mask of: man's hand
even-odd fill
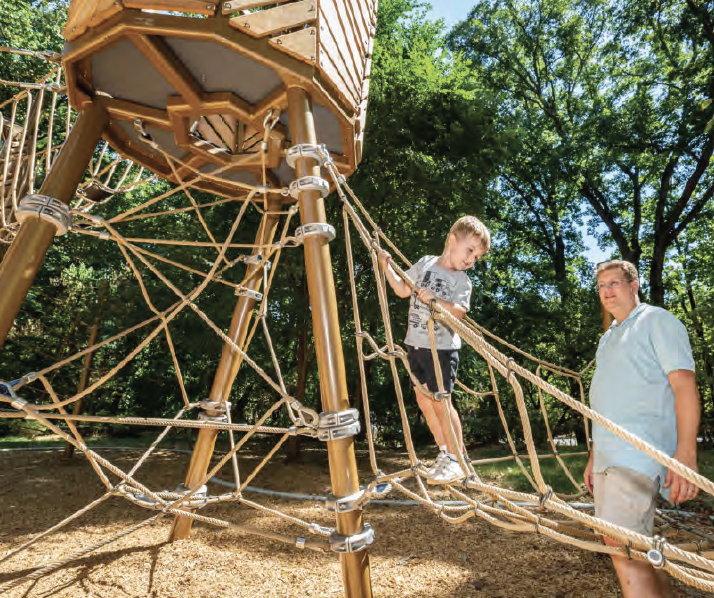
[[[584,482],[588,491],[592,494],[594,494],[593,485],[594,481],[593,466],[593,452],[591,452],[587,465],[584,472]]]
[[[419,289],[417,293],[417,297],[422,301],[427,304],[433,299],[437,298],[435,294],[431,289],[425,287]]]
[[[665,480],[664,487],[670,489],[670,493],[669,500],[677,505],[689,500],[695,499],[699,492],[698,487],[671,470],[668,470]],[[694,471],[698,473],[696,451],[680,452],[678,449],[673,458]]]

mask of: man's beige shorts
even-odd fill
[[[596,516],[604,520],[641,534],[649,536],[653,535],[656,500],[659,489],[659,475],[654,479],[634,470],[624,467],[610,467],[603,472],[594,474],[594,486],[595,512]]]

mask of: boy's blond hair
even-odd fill
[[[472,235],[478,238],[487,252],[490,250],[491,242],[490,233],[484,224],[478,218],[468,215],[460,218],[453,224],[447,236],[446,246],[448,246],[448,239],[452,233],[459,237]]]
[[[618,269],[622,271],[627,281],[630,282],[639,280],[638,270],[632,262],[621,260],[611,260],[606,262],[602,262],[597,265],[596,272],[596,277],[598,277],[601,273],[609,270]]]

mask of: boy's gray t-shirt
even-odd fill
[[[460,305],[469,310],[472,285],[471,281],[464,271],[448,271],[437,264],[438,256],[424,256],[407,271],[407,275],[416,282],[418,287],[431,289],[437,298],[455,304]],[[430,344],[427,323],[431,314],[430,309],[413,294],[410,300],[407,334],[404,343],[416,348],[430,348]],[[461,348],[461,340],[458,335],[442,323],[434,321],[436,349],[454,350]]]

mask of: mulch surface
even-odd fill
[[[375,596],[434,598],[447,597],[504,598],[601,598],[621,595],[608,557],[561,545],[537,535],[507,532],[473,519],[459,526],[450,525],[422,507],[369,505],[364,517],[376,530],[376,540],[370,550],[372,586]],[[172,518],[164,517],[151,525],[72,562],[38,580],[27,581],[3,595],[11,597],[184,597],[239,598],[340,597],[343,593],[338,557],[333,554],[304,550],[233,530],[195,524],[190,539],[170,544],[166,542]],[[0,556],[101,496],[103,487],[83,455],[63,464],[57,451],[18,451],[0,453]],[[0,564],[0,585],[29,574],[46,563],[60,560],[155,514],[115,496],[74,523]],[[280,454],[250,483],[255,486],[290,492],[325,495],[330,489],[325,451],[303,451],[300,463],[287,465]],[[141,468],[138,478],[154,490],[173,489],[185,474],[189,456],[161,451]],[[223,504],[200,510],[202,514],[298,537],[302,528],[238,504]],[[279,500],[246,493],[250,499],[296,517],[332,526],[333,519],[318,502]],[[138,456],[139,452],[107,452],[105,456],[126,471]],[[677,584],[676,597],[709,595]],[[366,455],[358,454],[361,475],[369,480],[369,465]],[[259,453],[241,459],[241,470],[259,461]],[[227,489],[211,485],[211,493],[223,493]],[[384,456],[398,464],[403,455]]]

